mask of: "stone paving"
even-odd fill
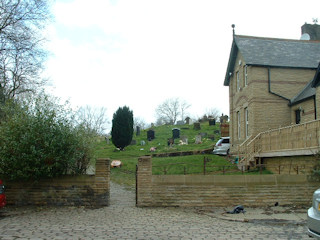
[[[219,210],[212,209],[180,208],[135,208],[135,195],[134,191],[112,183],[111,186],[111,206],[98,209],[92,209],[71,207],[51,208],[6,208],[0,217],[0,239],[309,239],[306,233],[305,221],[297,222],[242,222],[231,218],[225,219],[220,217]]]

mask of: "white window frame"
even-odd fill
[[[237,91],[240,91],[240,75],[238,70],[236,73],[236,75],[237,87]]]
[[[245,109],[245,130],[246,138],[250,137],[249,136],[249,114],[247,106]]]
[[[247,70],[247,65],[245,65],[244,68],[244,86],[247,86],[248,84],[247,80],[249,79],[247,79],[248,75]]]
[[[240,139],[241,135],[241,120],[240,116],[241,118],[240,111],[238,111],[237,114],[238,128],[238,139]]]

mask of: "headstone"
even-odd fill
[[[136,136],[140,136],[140,126],[137,126],[136,129]]]
[[[173,138],[169,138],[167,144],[169,145],[167,146],[172,146],[174,143],[174,139]]]
[[[203,138],[207,137],[207,133],[205,132],[198,134]]]
[[[196,144],[200,144],[201,142],[201,135],[197,135],[195,138],[195,142]]]
[[[148,130],[147,133],[147,137],[148,141],[150,141],[154,139],[155,139],[155,131],[153,130]]]
[[[141,142],[140,140],[140,145],[143,146],[146,144],[144,140],[142,140]]]
[[[227,123],[228,121],[228,115],[223,115],[223,113],[220,117],[220,123],[222,124],[223,123]]]
[[[136,145],[137,144],[136,140],[132,139],[130,146],[131,145]]]
[[[221,124],[224,123],[224,117],[223,113],[220,117],[220,122]]]
[[[105,139],[107,144],[109,145],[110,143],[110,139],[108,135],[105,137]]]
[[[183,143],[187,145],[188,144],[188,140],[187,136],[181,136],[181,138],[180,138]]]
[[[201,128],[200,122],[197,122],[192,125],[194,125],[193,129],[194,127],[194,130],[200,130]]]
[[[215,140],[215,136],[212,134],[213,135],[208,135],[208,138],[212,140],[213,142]]]
[[[209,119],[209,126],[213,126],[216,125],[216,120],[214,119]]]
[[[214,134],[220,134],[220,130],[216,130],[215,129]]]
[[[180,129],[178,128],[174,128],[173,130],[172,128],[172,133],[173,139],[178,138],[180,138]]]
[[[176,125],[184,125],[185,124],[184,121],[177,121]]]
[[[188,126],[190,123],[191,118],[190,117],[186,117],[185,122]]]

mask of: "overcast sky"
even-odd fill
[[[320,18],[320,0],[269,1],[245,0],[239,1],[185,0],[56,0],[52,9],[55,20],[48,30],[49,43],[48,48],[51,54],[47,63],[46,75],[50,78],[52,87],[47,89],[53,94],[65,100],[69,99],[73,106],[105,107],[110,122],[114,111],[125,105],[130,107],[136,117],[142,118],[148,123],[155,122],[155,108],[168,98],[178,98],[191,104],[189,111],[191,117],[201,117],[208,109],[215,108],[222,113],[229,115],[228,89],[223,84],[232,42],[232,24],[236,25],[236,34],[264,37],[299,39],[301,34],[301,27],[305,22],[312,23],[313,18]]]

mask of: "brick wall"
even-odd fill
[[[175,175],[171,176],[167,175],[152,175],[152,166],[151,157],[139,158],[138,169],[138,197],[137,206],[141,207],[146,206],[150,207],[167,206],[193,207],[197,206],[230,207],[241,204],[245,206],[272,206],[276,201],[283,205],[301,205],[310,206],[312,202],[312,195],[315,189],[319,188],[319,183],[312,182],[308,182],[306,175],[258,175],[254,176],[244,175],[235,175],[231,176],[223,175]]]
[[[27,182],[5,182],[6,189],[7,203],[9,205],[14,205],[18,206],[25,205],[43,205],[66,206],[90,206],[95,207],[104,206],[108,206],[110,201],[110,159],[97,159],[96,164],[96,171],[94,175],[68,176],[50,179],[45,179],[37,181]]]

